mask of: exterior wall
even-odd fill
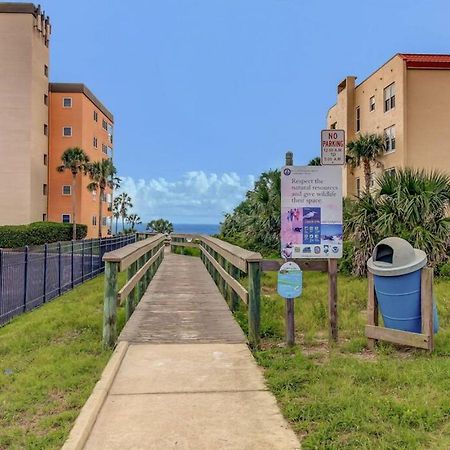
[[[44,102],[44,96],[48,87],[48,80],[44,73],[44,65],[48,65],[48,51],[42,33],[35,26],[37,19],[32,13],[6,13],[0,11],[0,85],[0,157],[2,162],[0,170],[0,224],[22,224],[42,220],[47,211],[47,199],[43,192],[43,184],[47,184],[47,169],[44,163],[44,156],[48,148],[48,138],[43,133],[44,123],[48,123],[48,112]]]
[[[378,175],[385,169],[404,166],[406,161],[405,150],[404,116],[406,111],[405,104],[405,69],[404,62],[401,57],[397,55],[353,89],[351,81],[353,77],[347,77],[347,87],[338,94],[338,101],[329,111],[327,117],[327,128],[336,123],[336,129],[345,129],[347,142],[357,139],[359,134],[370,133],[384,134],[385,129],[394,125],[396,133],[396,150],[385,154],[380,158],[381,166],[373,168],[374,177]],[[351,196],[356,195],[356,178],[360,179],[361,189],[364,185],[363,167],[358,167],[353,170],[346,165],[343,170],[343,190],[344,196]],[[395,81],[395,108],[384,113],[384,88],[388,86]],[[356,133],[356,109],[359,105],[360,111],[360,131]],[[371,112],[369,103],[371,96],[375,96],[375,110]]]
[[[450,174],[450,141],[448,137],[450,133],[450,70],[439,70],[407,69],[407,80],[408,110],[407,114],[408,128],[408,149],[406,165],[411,167],[429,170],[436,169]]]
[[[71,185],[72,175],[67,171],[60,173],[55,169],[61,164],[61,156],[68,147],[81,147],[89,157],[92,162],[108,157],[102,150],[102,144],[108,145],[108,133],[102,127],[102,119],[112,122],[81,92],[50,92],[50,150],[49,173],[49,220],[61,222],[63,214],[72,214],[72,196],[65,196],[62,192],[63,185]],[[88,237],[98,237],[99,203],[99,193],[94,194],[88,191],[87,186],[91,181],[88,175],[81,174],[77,175],[77,223],[88,225]],[[103,217],[111,216],[107,202],[102,202],[102,211]],[[66,96],[72,98],[72,108],[63,108],[63,100]],[[72,127],[72,137],[63,137],[63,129],[66,125]],[[102,235],[106,236],[110,227],[108,222],[107,226],[102,226]],[[94,148],[93,141],[94,136],[98,141],[98,147]],[[94,110],[98,113],[98,121],[94,121]],[[97,225],[92,224],[94,215],[96,217]],[[107,193],[111,195],[111,190],[107,189]]]

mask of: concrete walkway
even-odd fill
[[[265,385],[261,370],[256,364],[246,344],[244,336],[211,278],[198,258],[168,254],[138,307],[119,338],[120,343],[102,377],[78,418],[64,449],[114,450],[139,449],[178,449],[201,450],[230,449],[273,449],[288,450],[301,448],[298,440],[282,416],[274,398]]]

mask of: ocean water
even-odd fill
[[[198,234],[214,235],[219,233],[220,228],[220,224],[173,224],[175,233]],[[136,227],[138,231],[145,231],[145,224],[142,224]]]

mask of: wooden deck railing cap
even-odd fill
[[[217,238],[212,237],[207,235],[201,235],[200,238],[207,242],[212,242],[222,249],[234,254],[236,256],[248,262],[256,262],[262,260],[262,257],[260,253],[250,251],[240,247]]]
[[[113,251],[106,253],[103,257],[103,261],[112,262],[121,262],[125,258],[132,255],[142,249],[150,245],[155,245],[165,238],[164,234],[157,234],[159,235],[152,236],[148,238]]]

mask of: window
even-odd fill
[[[93,113],[93,117],[94,121],[98,122],[98,115],[97,111],[94,110]]]
[[[102,144],[102,152],[106,154],[107,154],[107,146],[106,144]]]
[[[63,127],[63,136],[66,137],[71,137],[72,135],[72,127]]]
[[[390,126],[392,127],[389,127],[384,130],[385,142],[385,151],[386,153],[394,151],[396,147],[395,126]]]
[[[107,219],[108,218],[104,217],[102,219],[102,225],[105,226],[107,225]]]
[[[48,164],[48,156],[49,155],[45,154],[43,156],[43,162],[46,167]]]
[[[102,202],[106,202],[107,200],[106,195],[107,194],[103,193],[101,195],[101,200]]]
[[[47,214],[45,213],[43,213],[42,217],[42,221],[45,222],[47,221]]]
[[[93,144],[94,148],[98,148],[98,141],[96,137],[94,137],[93,140]]]
[[[107,152],[106,152],[108,156],[108,157],[112,157],[112,151],[113,151],[111,147],[107,146]]]
[[[360,178],[356,178],[356,194],[359,198],[361,192],[360,191]]]
[[[71,218],[70,214],[62,214],[62,222],[65,223],[71,223]]]
[[[335,123],[331,124],[330,129],[336,129],[337,125],[337,122],[333,122]]]
[[[391,168],[385,169],[384,173],[385,172],[387,174],[391,175],[395,175],[396,171],[395,167],[393,167]]]
[[[45,93],[43,97],[44,99],[44,105],[48,106],[48,95],[46,94]]]
[[[72,98],[68,97],[64,97],[63,100],[63,108],[72,108]]]
[[[92,216],[92,225],[95,226],[97,225],[97,218],[96,216]]]
[[[359,132],[361,128],[360,112],[360,108],[359,105],[356,109],[356,132]]]
[[[370,96],[369,105],[369,109],[371,112],[375,110],[375,98],[373,95],[371,98]]]
[[[42,191],[44,196],[46,196],[48,193],[48,188],[47,184],[43,184],[43,188]]]
[[[71,195],[71,186],[69,185],[63,185],[62,190],[62,195],[69,196]]]
[[[47,78],[48,76],[48,66],[46,65],[44,65],[44,74]]]
[[[106,120],[104,118],[102,121],[102,128],[107,131],[108,129],[108,124]]]
[[[384,88],[384,112],[386,112],[395,107],[395,82]]]
[[[43,128],[44,135],[48,136],[48,126],[49,125],[45,124],[44,123]]]

